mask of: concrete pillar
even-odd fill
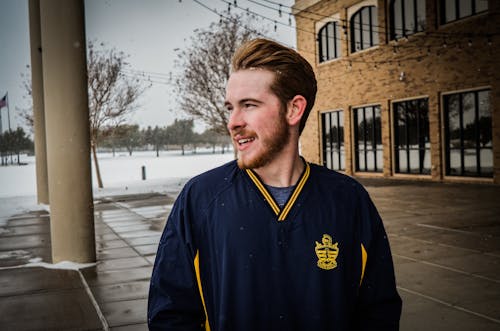
[[[47,157],[50,201],[52,256],[54,263],[66,260],[84,263],[96,260],[93,214],[93,204],[91,180],[89,117],[88,108],[84,15],[84,0],[40,0],[40,7],[43,75],[47,145]]]
[[[36,172],[37,186],[37,195],[38,203],[49,204],[48,178],[47,171],[46,137],[45,122],[43,88],[42,63],[41,50],[40,15],[40,0],[29,0],[29,7],[30,37],[31,59],[32,93],[33,103],[33,111],[35,143]]]

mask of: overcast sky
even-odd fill
[[[175,72],[173,65],[176,48],[183,49],[189,45],[189,39],[195,29],[207,28],[209,24],[220,19],[219,15],[209,10],[213,9],[220,13],[228,9],[228,3],[235,0],[196,0],[211,9],[208,9],[193,0],[85,0],[86,22],[86,34],[88,40],[96,40],[131,55],[128,60],[133,70],[149,73],[157,73],[151,77],[157,81],[140,100],[141,107],[131,117],[130,122],[138,124],[142,127],[158,125],[162,126],[170,124],[174,118],[183,116],[176,111],[177,107],[170,88],[166,83],[169,72]],[[11,122],[11,127],[24,126],[18,114],[18,109],[27,107],[32,101],[25,98],[21,74],[29,71],[27,67],[30,63],[29,41],[28,0],[0,0],[0,99],[8,92]],[[288,26],[290,15],[284,14],[279,18],[278,7],[273,2],[282,4],[282,13],[289,13],[293,0],[270,1],[262,0],[237,0],[237,6],[266,17],[272,20],[261,18],[267,25],[268,37],[281,41],[290,46],[295,47],[295,22],[292,16],[292,26]],[[1,108],[3,130],[7,128],[7,108]],[[275,33],[273,19],[279,22]],[[241,11],[233,6],[231,11]]]

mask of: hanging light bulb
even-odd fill
[[[281,9],[282,5],[280,3],[278,11],[279,15],[279,17],[282,17],[282,10]]]

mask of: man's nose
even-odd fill
[[[244,126],[244,120],[242,111],[236,108],[231,111],[228,122],[227,127],[229,131],[232,131],[236,129]]]

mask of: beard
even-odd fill
[[[239,156],[238,157],[237,163],[240,169],[253,169],[262,167],[268,164],[276,158],[276,157],[289,142],[290,136],[289,128],[286,122],[285,112],[280,112],[280,116],[275,125],[275,131],[272,136],[259,138],[261,141],[262,147],[262,151],[250,158],[243,158]],[[250,132],[251,135],[254,132]]]

